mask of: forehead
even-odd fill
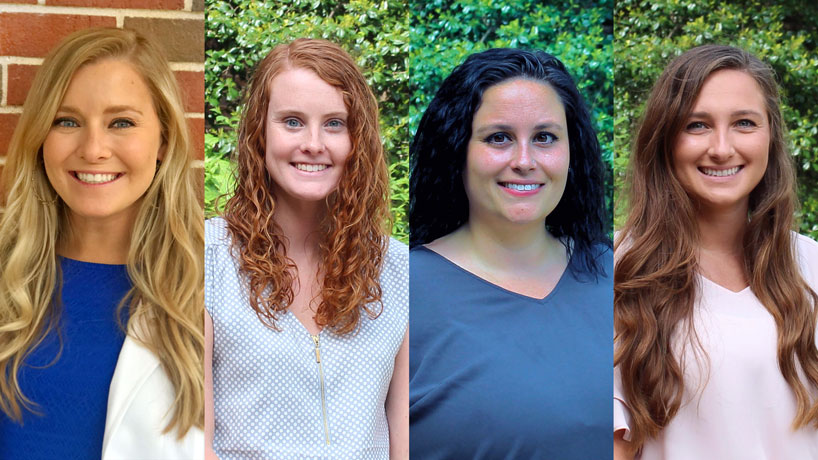
[[[735,111],[751,109],[766,114],[766,105],[765,96],[757,81],[746,72],[731,69],[713,72],[704,82],[696,98],[693,108],[694,112],[704,111],[709,112],[725,111],[731,113]]]
[[[341,90],[327,83],[311,70],[300,68],[288,68],[276,75],[269,83],[270,98],[268,103],[271,110],[290,110],[324,112],[346,112],[346,107]]]
[[[551,85],[540,81],[521,78],[516,78],[498,83],[486,89],[483,94],[480,106],[474,117],[474,123],[483,122],[490,123],[493,119],[504,118],[524,119],[531,118],[541,121],[545,119],[565,123],[565,113],[563,104],[559,96]]]
[[[75,107],[84,107],[90,109],[112,106],[129,106],[140,109],[153,109],[153,96],[142,76],[131,63],[122,59],[108,58],[86,64],[78,68],[72,77],[62,101],[64,105]]]

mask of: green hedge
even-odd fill
[[[410,71],[413,91],[409,110],[411,133],[415,132],[421,117],[445,77],[469,55],[489,48],[504,47],[539,49],[554,55],[563,61],[574,78],[590,109],[602,148],[604,162],[611,164],[613,157],[613,1],[562,0],[547,2],[532,0],[465,0],[456,2],[440,0],[420,1],[412,1],[410,61]],[[606,174],[608,210],[612,212],[612,176]]]
[[[300,37],[322,38],[337,43],[352,55],[379,100],[381,120],[381,134],[388,157],[391,180],[392,211],[394,218],[393,235],[404,241],[408,240],[407,208],[408,204],[408,107],[406,103],[410,94],[407,68],[409,43],[408,10],[403,2],[362,0],[338,1],[300,0],[261,2],[252,0],[224,1],[207,1],[205,95],[207,105],[205,143],[205,202],[207,215],[217,214],[223,201],[217,202],[217,196],[232,193],[232,166],[229,160],[235,145],[242,93],[255,66],[276,44],[289,42]]]
[[[617,0],[615,16],[615,100],[614,143],[615,155],[614,166],[617,201],[615,227],[623,225],[627,204],[621,194],[632,140],[649,91],[665,66],[680,53],[695,46],[712,43],[731,45],[743,48],[771,65],[774,69],[781,87],[783,116],[787,127],[790,150],[798,167],[799,197],[802,203],[800,218],[800,231],[814,238],[818,237],[818,148],[818,121],[816,105],[818,98],[818,57],[815,52],[818,41],[818,3],[803,1],[776,1],[741,0],[730,2],[715,0]]]

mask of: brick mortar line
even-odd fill
[[[8,106],[2,105],[4,106],[0,106],[0,114],[22,114],[23,110],[23,106]]]
[[[178,72],[178,71],[189,72],[204,72],[205,68],[204,66],[204,62],[171,62],[170,64],[171,70]]]
[[[0,88],[0,91],[2,91],[2,97],[0,100],[0,106],[7,106],[8,82],[8,73],[7,64],[3,63],[0,63],[0,80],[2,80],[2,88]]]
[[[44,60],[44,58],[9,56],[0,55],[0,65],[7,65],[11,64],[20,65],[41,65]],[[183,62],[171,62],[170,65],[172,71],[195,72],[204,72],[204,62],[197,62],[191,61]]]
[[[188,11],[192,11],[193,4],[193,0],[184,0],[183,9],[183,10]]]
[[[0,156],[0,166],[4,166],[6,162],[6,157],[4,156]]]
[[[6,65],[10,64],[31,65],[39,65],[43,63],[44,58],[25,57],[2,55],[0,58],[0,65],[4,64]]]
[[[45,14],[78,15],[120,17],[134,17],[168,19],[197,19],[204,20],[204,12],[196,12],[181,10],[161,10],[118,8],[106,8],[62,6],[11,4],[0,5],[0,13],[22,13]]]
[[[204,168],[204,161],[202,160],[193,160],[190,165],[191,168]]]
[[[202,112],[186,112],[185,114],[185,118],[192,119],[204,119],[204,113]]]

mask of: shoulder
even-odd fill
[[[576,280],[584,283],[605,284],[607,280],[612,279],[613,273],[613,251],[608,242],[598,242],[579,251],[575,246],[572,250],[569,266],[571,272]]]
[[[166,433],[161,432],[172,415],[175,393],[173,386],[155,354],[129,335],[124,342],[110,386],[102,455],[103,460],[114,459],[136,459],[135,452],[140,452],[139,458],[162,458],[169,459],[202,458],[204,437],[201,428],[191,428],[182,438],[178,438],[176,430]]]
[[[406,244],[394,238],[390,237],[389,236],[387,249],[385,255],[385,266],[408,267],[409,259],[409,250]]]
[[[408,284],[409,263],[408,250],[407,245],[395,239],[390,237],[384,257],[382,269],[380,278],[382,286],[385,284],[390,285],[400,285],[404,286]]]
[[[814,240],[807,236],[792,232],[792,236],[795,241],[796,252],[800,255],[805,255],[812,256],[811,259],[818,255],[818,243]]]
[[[221,246],[229,247],[231,242],[229,228],[228,230],[227,222],[221,217],[217,217],[205,220],[205,244],[206,248]]]
[[[803,276],[810,286],[814,289],[818,288],[818,242],[806,236],[792,232],[794,243],[795,255]]]

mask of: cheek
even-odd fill
[[[43,159],[46,168],[54,167],[67,156],[66,152],[70,149],[68,144],[71,139],[53,133],[49,133],[42,145]]]
[[[352,149],[352,145],[350,137],[347,133],[343,135],[334,136],[329,139],[327,146],[331,155],[332,162],[338,165],[343,165],[347,161]]]
[[[474,152],[467,155],[467,160],[466,171],[474,177],[494,176],[504,169],[509,160],[507,154],[502,151],[495,151],[487,150]]]
[[[539,160],[542,167],[548,176],[553,180],[566,179],[570,165],[570,151],[567,145],[563,147],[561,146],[550,150],[546,153],[544,153],[541,160]]]

